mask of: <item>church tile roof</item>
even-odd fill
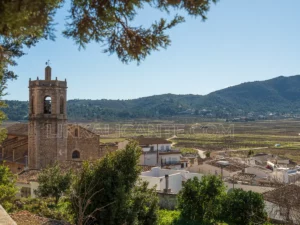
[[[7,128],[7,134],[11,135],[22,136],[28,136],[28,124],[26,123],[19,123],[12,125],[8,127]]]

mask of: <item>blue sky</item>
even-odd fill
[[[50,58],[52,69],[52,76],[61,80],[68,79],[68,99],[130,99],[147,96],[167,93],[182,94],[207,94],[213,91],[244,82],[269,79],[282,75],[287,76],[300,74],[299,61],[300,41],[300,0],[295,0],[220,0],[218,4],[212,6],[209,12],[207,21],[203,23],[199,18],[187,18],[185,23],[179,25],[168,32],[172,40],[171,47],[153,53],[138,66],[134,61],[127,65],[122,63],[115,55],[109,55],[102,53],[103,49],[100,44],[90,43],[85,50],[79,51],[73,41],[62,37],[61,33],[67,13],[67,6],[59,10],[56,19],[58,23],[56,42],[42,41],[35,47],[27,51],[27,55],[18,60],[19,65],[13,69],[19,74],[18,80],[9,83],[8,94],[5,99],[28,100],[28,78],[44,77],[45,62]],[[165,15],[146,7],[135,20],[147,26],[153,21]]]

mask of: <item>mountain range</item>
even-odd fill
[[[108,100],[104,99],[98,100],[81,99],[68,100],[67,108],[68,110],[68,118],[72,120],[112,120],[125,119],[148,118],[162,118],[186,115],[221,118],[230,118],[238,116],[257,115],[262,115],[267,113],[290,114],[298,114],[300,105],[300,75],[286,77],[281,76],[268,80],[262,81],[248,82],[216,91],[206,95],[193,95],[189,94],[185,95],[165,94],[129,100]],[[6,100],[8,107],[3,109],[10,120],[23,120],[28,118],[28,101]]]

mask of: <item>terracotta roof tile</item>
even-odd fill
[[[134,138],[134,140],[138,141],[140,145],[144,145],[157,144],[171,144],[172,142],[162,138],[148,138],[143,136],[139,136],[139,137]]]
[[[7,134],[21,136],[28,136],[28,124],[26,123],[18,123],[13,125],[12,125],[8,127],[7,128]]]
[[[25,170],[21,172],[20,172],[17,177],[17,182],[20,183],[29,183],[31,181],[37,181],[38,176],[39,172],[39,170]]]
[[[283,186],[271,191],[269,191],[263,194],[264,199],[267,201],[272,202],[276,204],[280,205],[288,203],[291,206],[300,207],[300,188],[299,186],[294,184],[290,184],[290,185]]]
[[[28,183],[31,181],[37,181],[40,170],[35,169],[31,169],[29,170],[25,170],[19,173],[17,177],[17,182],[22,183]],[[61,169],[62,172],[66,172],[69,170],[71,170],[76,173],[77,172],[78,172],[82,169],[82,165],[83,161],[76,161],[68,160],[61,163],[59,163],[59,165]]]

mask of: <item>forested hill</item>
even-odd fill
[[[146,97],[130,100],[69,100],[68,103],[68,118],[75,120],[111,120],[141,118],[161,118],[173,116],[192,115],[208,117],[228,118],[238,116],[246,116],[249,112],[252,115],[259,115],[267,113],[287,113],[298,114],[300,110],[300,75],[285,77],[281,76],[276,78],[264,81],[249,82],[223,89],[204,96],[198,95],[180,95],[168,94]],[[28,102],[24,101],[6,101],[8,105],[4,110],[10,120],[22,120],[27,119],[28,109]]]

